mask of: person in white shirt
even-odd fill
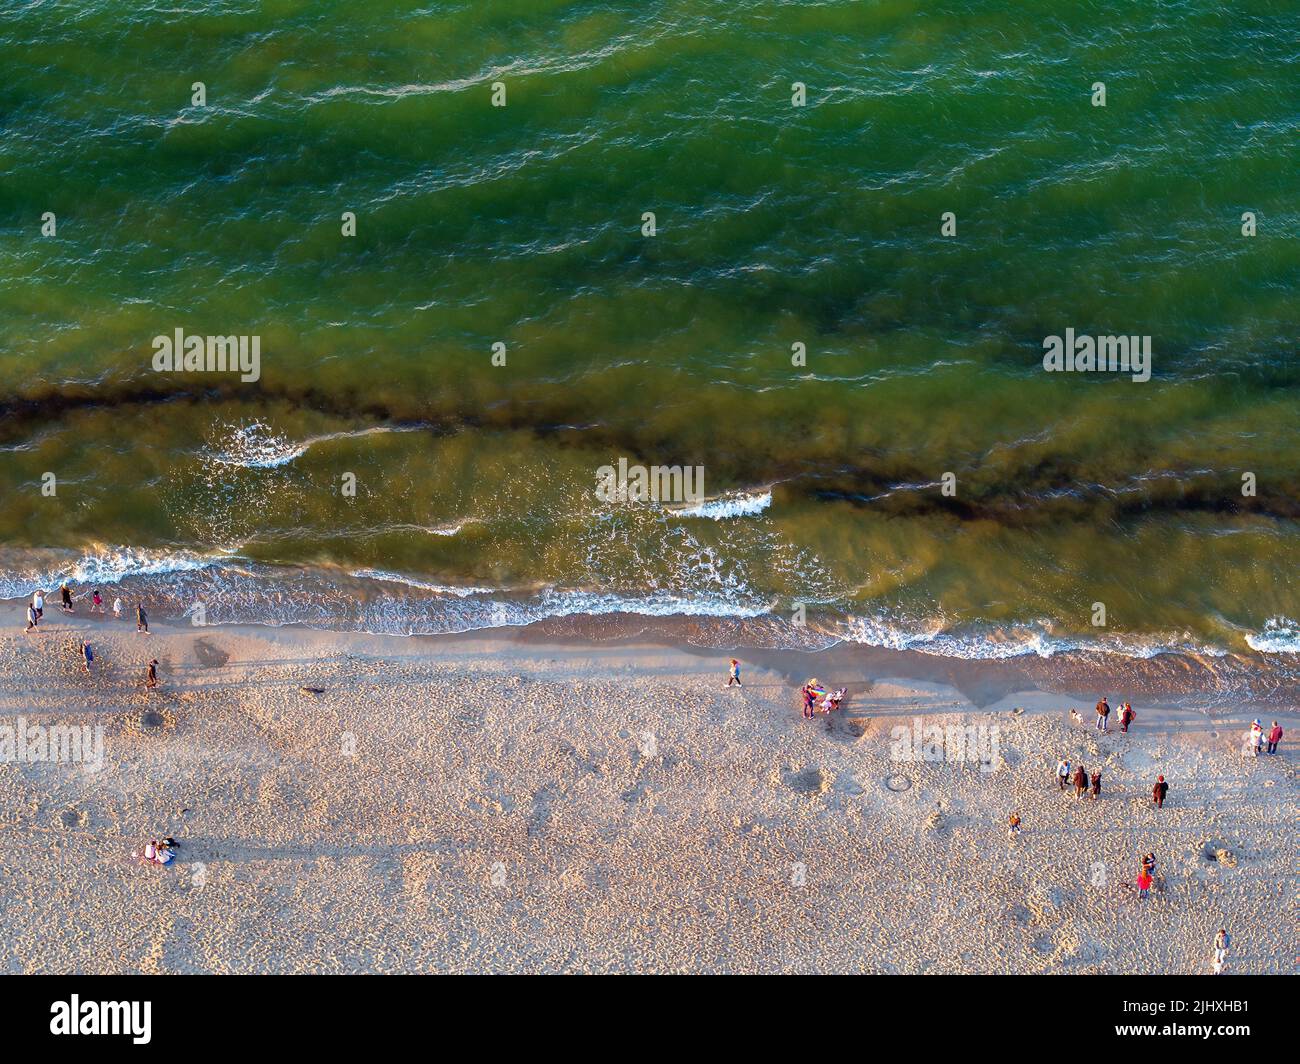
[[[1070,764],[1067,759],[1062,759],[1058,761],[1056,772],[1058,780],[1058,789],[1065,790],[1071,771]]]
[[[122,613],[123,605],[122,600],[116,596],[112,606],[114,617],[120,619]]]

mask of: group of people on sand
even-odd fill
[[[1267,753],[1271,755],[1275,754],[1284,734],[1283,730],[1277,721],[1272,722],[1271,728],[1266,734],[1260,719],[1256,718],[1251,725],[1249,735],[1249,749],[1253,757],[1259,757],[1264,751],[1265,741],[1267,737]]]
[[[178,844],[174,838],[168,837],[159,840],[150,839],[140,852],[132,854],[145,862],[164,866],[170,864],[174,859]]]
[[[26,609],[27,632],[38,631],[44,614],[45,592],[38,588],[33,594]],[[93,675],[95,664],[95,650],[87,639],[79,639],[73,644],[81,659],[82,667],[87,675]],[[75,612],[71,589],[66,581],[60,585],[62,608],[65,613],[71,614]],[[148,619],[142,601],[136,607],[137,633],[149,634]],[[145,688],[157,687],[157,659],[152,659],[147,666]],[[100,589],[93,591],[91,612],[106,613]],[[120,597],[115,599],[112,607],[114,616],[120,618],[122,614],[123,604]]]
[[[1081,798],[1089,792],[1093,801],[1100,798],[1102,775],[1099,769],[1090,775],[1083,764],[1072,766],[1068,758],[1062,758],[1057,762],[1056,775],[1059,790],[1065,790],[1068,783],[1074,785],[1076,800]]]
[[[26,632],[38,631],[44,614],[45,595],[43,589],[37,589],[33,594],[26,610]],[[72,592],[68,584],[65,580],[60,587],[61,604],[63,612],[69,614],[75,613]],[[149,630],[147,614],[141,601],[136,606],[136,618],[137,632],[148,634]],[[95,589],[92,594],[90,613],[100,613],[106,615],[107,611],[100,589]],[[116,597],[112,605],[113,617],[120,619],[123,613],[124,605],[120,597]]]
[[[812,678],[800,690],[803,707],[803,716],[810,720],[818,713],[828,714],[839,709],[846,692],[844,687],[833,692],[821,685],[817,678]]]
[[[1109,732],[1109,719],[1112,711],[1107,696],[1103,696],[1095,707],[1097,731]],[[1137,717],[1130,702],[1120,704],[1117,716],[1121,732],[1127,733],[1130,725]],[[1072,713],[1077,719],[1077,714]]]

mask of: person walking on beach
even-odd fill
[[[1227,953],[1231,945],[1231,937],[1225,928],[1220,928],[1215,936],[1214,943],[1215,956],[1214,960],[1215,974],[1220,974],[1226,961]]]
[[[1071,769],[1069,759],[1060,759],[1057,764],[1056,773],[1058,784],[1058,789],[1063,791],[1071,775]]]
[[[29,604],[26,611],[27,625],[25,632],[29,632],[38,628],[39,618],[34,606]]]
[[[1156,782],[1153,787],[1153,800],[1157,808],[1162,808],[1163,804],[1168,792],[1168,785],[1163,776],[1159,775]]]
[[[102,596],[99,589],[95,589],[92,596],[92,603],[91,612],[105,613]]]
[[[803,716],[809,720],[814,716],[815,700],[815,696],[811,688],[811,684],[805,684],[801,690],[803,701]]]
[[[81,645],[81,651],[83,658],[83,666],[87,675],[91,675],[94,656],[91,644],[87,641],[83,641]]]
[[[726,685],[727,689],[733,686],[739,687],[742,686],[740,679],[740,664],[738,659],[730,659],[729,670],[729,677]]]
[[[1009,818],[1009,827],[1008,836],[1010,842],[1015,842],[1020,832],[1021,819],[1016,812],[1012,812]]]
[[[32,604],[38,620],[43,617],[44,601],[43,592],[38,589],[33,596]]]
[[[1108,719],[1111,710],[1105,695],[1096,705],[1097,721],[1096,726],[1098,730],[1107,731]]]
[[[142,602],[137,604],[137,633],[142,631],[147,634],[149,632],[147,616]]]
[[[62,608],[64,612],[69,613],[74,612],[71,593],[66,580],[61,585],[60,589],[62,601]]]
[[[1284,733],[1278,722],[1274,721],[1271,729],[1268,735],[1268,747],[1267,752],[1271,755],[1276,753],[1278,745],[1283,737]]]
[[[1139,898],[1143,899],[1147,898],[1152,884],[1152,877],[1144,868],[1138,875],[1137,882]]]
[[[157,667],[158,663],[157,659],[152,659],[148,665],[146,683],[146,688],[152,689],[157,687]]]
[[[1263,728],[1259,719],[1255,719],[1251,724],[1250,733],[1250,747],[1254,757],[1258,757],[1263,749]]]
[[[1099,799],[1101,784],[1101,771],[1096,771],[1092,774],[1091,781],[1091,798],[1094,802]]]
[[[1079,765],[1076,770],[1073,778],[1076,800],[1081,798],[1083,794],[1088,788],[1089,779],[1088,774],[1084,766]]]
[[[115,619],[120,619],[122,615],[123,605],[122,601],[120,597],[115,597],[112,609]]]
[[[1129,725],[1135,719],[1136,715],[1132,708],[1131,703],[1125,702],[1120,712],[1119,718],[1122,732],[1127,733]]]

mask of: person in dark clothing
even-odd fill
[[[62,609],[66,612],[73,613],[72,599],[70,589],[65,581],[61,586]]]
[[[1168,791],[1168,786],[1162,774],[1160,775],[1153,787],[1153,800],[1157,808],[1162,808]]]
[[[147,617],[142,602],[137,605],[137,632],[143,632],[147,634],[149,630]]]
[[[153,688],[157,686],[157,668],[158,662],[156,658],[149,662],[148,667],[146,683],[146,688]]]
[[[1101,774],[1099,770],[1092,774],[1091,783],[1091,797],[1095,802],[1099,797],[1101,786]]]
[[[1131,704],[1126,702],[1121,710],[1120,715],[1121,731],[1127,733],[1129,725],[1135,718],[1136,715],[1132,709]]]
[[[1098,730],[1106,730],[1110,707],[1105,695],[1096,705],[1097,720],[1096,725]]]
[[[1080,765],[1076,770],[1073,779],[1075,789],[1076,799],[1081,798],[1083,793],[1087,790],[1089,782],[1089,777],[1084,766]]]

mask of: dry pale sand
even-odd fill
[[[1065,709],[1088,706],[1034,692],[978,709],[950,687],[881,677],[851,684],[847,710],[834,721],[801,719],[791,677],[749,667],[744,691],[724,690],[725,660],[652,647],[546,647],[510,641],[389,639],[287,630],[164,627],[140,637],[124,622],[67,621],[52,609],[42,636],[0,635],[0,723],[102,723],[107,755],[99,773],[64,764],[0,764],[0,972],[539,971],[1206,972],[1218,926],[1235,934],[1230,972],[1289,973],[1296,959],[1295,715],[1281,755],[1252,760],[1239,753],[1244,712],[1138,708],[1139,722],[1128,737],[1071,724]],[[891,761],[890,728],[912,720],[996,725],[1003,765],[989,774],[972,764]],[[1104,770],[1103,800],[1095,804],[1057,793],[1051,772],[1061,752]],[[179,862],[164,870],[130,860],[131,848],[167,832],[182,841]],[[1160,855],[1167,890],[1140,902],[1131,885],[1142,851]],[[103,667],[92,679],[80,673],[70,640],[89,630]],[[1147,796],[1157,770],[1172,782],[1168,807],[1154,811]],[[149,656],[162,660],[162,689],[147,695],[139,686]],[[1009,844],[1005,820],[1016,809],[1025,821],[1020,841]],[[1232,852],[1225,861],[1206,860],[1207,841]]]

